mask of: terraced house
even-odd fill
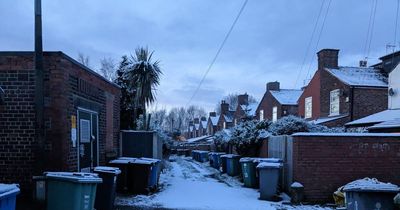
[[[342,126],[346,123],[387,109],[388,89],[387,74],[380,69],[375,67],[367,67],[364,61],[360,61],[360,66],[354,67],[338,66],[338,59],[339,49],[323,49],[318,52],[318,68],[311,80],[304,90],[298,101],[299,115],[307,120],[311,120],[317,124],[321,124],[329,126]]]

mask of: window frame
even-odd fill
[[[337,89],[330,91],[330,95],[329,112],[329,116],[333,116],[340,115],[340,89]],[[332,107],[334,106],[332,105],[337,105],[337,109],[334,113]],[[333,99],[336,95],[337,99],[335,102]]]
[[[312,96],[308,97],[306,97],[305,100],[305,107],[304,105],[305,111],[304,115],[305,119],[313,118],[312,117]]]
[[[278,111],[277,106],[274,106],[272,109],[272,122],[276,122],[278,117],[277,115]]]

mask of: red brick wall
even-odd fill
[[[387,88],[368,88],[370,89],[362,88],[355,88],[354,91],[354,99],[353,110],[354,108],[353,116],[353,120],[359,119],[366,116],[385,110],[388,108],[388,93]]]
[[[106,114],[112,112],[113,120],[112,139],[107,139],[113,142],[114,148],[118,149],[119,117],[119,88],[110,84],[94,74],[73,62],[70,58],[60,52],[52,52],[44,54],[45,80],[45,105],[46,149],[47,159],[44,170],[77,170],[77,149],[72,147],[70,136],[71,124],[71,115],[76,115],[77,108],[76,103],[77,98],[92,101],[98,108],[99,120],[100,164],[105,164],[106,120]],[[34,92],[35,75],[33,68],[33,53],[12,52],[8,53],[2,52],[0,56],[0,85],[5,91],[5,105],[1,106],[0,119],[0,182],[15,182],[20,183],[22,188],[27,188],[31,180],[34,162],[35,129],[34,125],[35,121]],[[85,81],[94,87],[94,93],[89,94],[82,91],[78,88],[79,82],[78,78]],[[106,94],[112,94],[114,97],[112,109],[106,109]]]
[[[31,70],[34,62],[28,57],[22,57],[18,60],[14,59],[10,56],[0,56],[0,86],[5,90],[5,104],[1,105],[0,118],[0,183],[9,183],[14,180],[18,180],[22,187],[30,183],[35,158],[33,152],[35,142],[34,138],[35,134],[34,86],[35,82],[34,77],[34,72]]]
[[[312,118],[310,119],[315,119],[319,117],[320,117],[320,92],[321,82],[320,80],[321,74],[319,69],[314,75],[308,85],[304,90],[298,101],[298,110],[299,116],[304,118],[305,114],[305,98],[312,96]]]
[[[373,177],[385,182],[389,182],[400,185],[400,164],[399,160],[400,156],[400,135],[386,136],[361,136],[331,136],[306,136],[306,134],[299,136],[293,135],[293,180],[302,183],[305,187],[305,196],[307,201],[320,203],[323,202],[332,202],[332,193],[339,187],[354,180],[366,177]]]

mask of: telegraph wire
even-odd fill
[[[220,46],[216,54],[212,60],[206,71],[198,85],[195,91],[191,97],[186,105],[186,107],[189,106],[193,99],[195,97],[204,81],[212,67],[216,61],[224,46],[234,28],[242,13],[246,6],[248,2],[248,0],[245,0],[242,6],[234,20],[234,21],[225,37],[224,37],[223,41]]]
[[[297,76],[294,87],[295,88],[297,87],[298,81],[300,77],[305,63],[307,59],[308,54],[316,31],[320,18],[321,15],[323,10],[323,6],[325,5],[325,0],[324,0],[321,5],[319,11],[314,27],[309,41],[302,61],[301,67]]]

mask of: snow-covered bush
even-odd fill
[[[294,133],[301,132],[316,132],[333,133],[342,132],[345,130],[342,128],[329,128],[325,126],[313,124],[306,120],[295,116],[286,116],[279,119],[275,122],[269,126],[269,132],[273,135],[290,135]]]
[[[228,152],[229,144],[230,139],[231,141],[231,130],[225,129],[220,131],[219,131],[215,133],[214,138],[214,143],[217,152]]]
[[[232,136],[229,142],[234,146],[237,153],[242,156],[250,157],[254,157],[259,155],[259,150],[262,144],[262,139],[268,138],[269,134],[267,130],[270,124],[269,122],[265,121],[257,122],[259,121],[245,121],[235,126],[232,130]]]

